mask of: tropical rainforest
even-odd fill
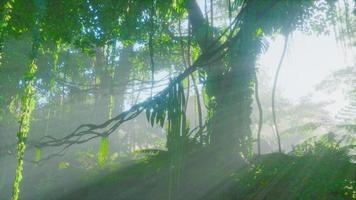
[[[352,0],[0,0],[0,199],[23,200],[81,199],[154,200],[207,200],[263,199],[276,200],[329,200],[356,199],[356,57],[354,53],[356,42],[356,1]],[[343,59],[352,61],[327,71],[325,66],[338,58],[337,54],[325,55],[329,49],[341,52]],[[284,94],[296,95],[301,85],[313,87],[313,91],[293,101]],[[337,45],[330,48],[312,43],[320,38],[329,38]],[[298,45],[305,54],[294,61],[288,61]],[[295,87],[290,87],[297,73],[282,73],[290,70],[301,73]],[[322,57],[308,56],[311,48],[322,54]],[[314,63],[306,67],[302,64],[292,66],[287,63]],[[276,57],[269,53],[277,45]],[[340,100],[344,103],[336,107],[331,105]],[[321,79],[316,79],[321,73],[328,74]],[[303,42],[299,37],[314,38]],[[313,97],[319,94],[317,102]]]

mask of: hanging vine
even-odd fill
[[[276,114],[275,109],[275,94],[278,80],[279,74],[285,55],[287,48],[288,40],[289,36],[288,33],[285,37],[283,51],[280,59],[278,65],[273,85],[272,94],[272,111],[273,119],[274,127],[273,125],[277,138],[278,146],[278,150],[280,154],[282,152],[280,136],[277,124]]]
[[[155,63],[154,62],[154,44],[153,46],[154,41],[153,40],[155,30],[154,32],[155,19],[154,21],[155,15],[155,0],[154,2],[153,0],[152,5],[150,12],[150,24],[149,39],[148,43],[149,47],[150,65],[151,71],[151,96],[152,98],[154,83]]]
[[[51,119],[52,105],[51,106],[52,100],[52,96],[55,91],[54,92],[55,86],[55,77],[58,72],[58,63],[59,55],[61,47],[61,42],[59,41],[57,41],[54,48],[53,55],[53,66],[51,70],[50,77],[50,84],[48,102],[49,102],[47,115],[45,133],[45,137],[48,133],[50,120]]]
[[[133,106],[128,110],[119,114],[111,119],[101,124],[84,124],[80,126],[71,133],[62,138],[56,138],[51,136],[43,137],[40,142],[35,145],[39,147],[63,147],[60,151],[51,154],[41,159],[40,163],[56,156],[61,156],[70,147],[75,144],[81,144],[96,138],[110,135],[112,133],[120,126],[124,123],[136,117],[144,111],[146,111],[147,117],[152,124],[156,123],[163,126],[165,119],[164,104],[160,103],[164,102],[167,97],[170,90],[177,84],[181,82],[200,68],[208,66],[216,62],[226,55],[228,48],[232,41],[235,41],[237,36],[236,29],[237,31],[237,22],[240,20],[241,16],[239,15],[233,19],[233,23],[228,27],[214,40],[208,45],[207,51],[202,53],[195,61],[194,63],[173,79],[167,87],[152,97],[144,101]],[[224,36],[226,36],[226,40],[221,41]],[[229,33],[230,27],[232,31]],[[201,130],[205,127],[201,126]]]
[[[257,74],[255,76],[255,97],[258,109],[259,117],[258,126],[257,139],[258,151],[258,155],[261,155],[261,133],[263,122],[263,112],[261,103],[259,97],[259,92],[258,87],[259,89]]]

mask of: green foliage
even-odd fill
[[[159,149],[141,149],[134,152],[136,153],[140,153],[150,155],[155,155],[165,153],[166,151]]]
[[[347,141],[347,137],[342,137],[341,139],[337,139],[337,135],[331,132],[327,134],[326,134],[319,138],[318,137],[314,137],[307,140],[300,144],[293,150],[292,154],[297,156],[301,156],[316,155],[321,157],[325,157],[337,160],[343,161],[351,159],[349,154],[351,149],[355,147],[356,146],[351,143],[343,143],[343,141]]]
[[[93,53],[93,47],[100,46],[113,39],[119,39],[122,41],[143,40],[143,38],[147,38],[151,28],[151,17],[157,22],[165,21],[180,16],[184,11],[184,0],[175,0],[123,1],[92,1],[78,0],[69,2],[65,1],[49,1],[45,0],[31,2],[16,1],[13,7],[13,12],[17,14],[12,17],[8,24],[13,28],[8,31],[12,34],[23,34],[29,31],[34,24],[33,18],[36,14],[38,8],[43,9],[43,22],[42,24],[44,28],[42,34],[45,39],[49,41],[57,41],[61,40],[64,43],[74,44],[86,52]],[[167,27],[163,24],[155,23],[154,28],[158,30]],[[154,16],[147,16],[147,13],[151,13],[151,8],[154,8]]]
[[[158,99],[153,105],[149,105],[146,109],[146,116],[148,121],[150,121],[152,126],[156,123],[159,123],[162,128],[167,117],[167,146],[168,152],[170,156],[170,161],[171,169],[169,175],[169,199],[172,199],[176,193],[178,189],[180,176],[182,168],[183,162],[183,150],[185,146],[188,142],[188,135],[189,125],[188,125],[185,113],[185,98],[183,84],[179,82],[180,83],[173,84],[169,90],[166,99]]]
[[[2,4],[0,4],[0,6],[3,6],[0,9],[0,47],[0,68],[2,63],[3,57],[2,58],[3,51],[4,40],[5,34],[5,30],[8,26],[9,22],[11,19],[12,15],[11,15],[14,2],[16,1],[14,0],[8,0],[10,1],[5,1],[4,5]]]
[[[356,124],[346,124],[338,126],[341,128],[344,128],[345,129],[351,133],[355,133],[356,131]]]
[[[91,170],[96,168],[98,163],[98,158],[96,153],[92,151],[88,150],[81,150],[83,151],[78,151],[76,154],[77,161],[80,165],[81,168],[85,170]]]
[[[24,78],[25,85],[24,89],[24,93],[21,99],[20,121],[19,130],[17,134],[17,165],[15,179],[13,187],[13,193],[12,200],[18,200],[20,192],[20,185],[22,180],[23,174],[22,176],[23,170],[23,162],[26,146],[26,140],[30,129],[30,125],[32,113],[35,105],[35,99],[34,97],[35,93],[35,89],[33,83],[34,76],[37,70],[37,67],[34,60],[30,64],[27,72]]]
[[[293,127],[290,128],[284,131],[283,131],[281,135],[299,134],[306,134],[306,135],[311,133],[321,126],[323,124],[319,123],[310,122],[305,124]]]
[[[41,157],[41,149],[37,147],[36,150],[35,161],[38,162],[40,161]]]
[[[23,64],[17,68],[19,58],[25,57],[29,52],[23,51],[23,46],[15,45],[17,49],[10,49],[5,60],[7,65],[0,65],[0,74],[1,92],[6,91],[0,98],[0,120],[5,106],[9,107],[12,114],[19,113],[20,128],[17,134],[18,142],[18,164],[14,189],[14,199],[18,198],[23,167],[23,159],[27,137],[30,127],[31,115],[36,103],[40,112],[50,105],[58,100],[62,103],[67,99],[81,98],[85,100],[93,101],[92,97],[98,95],[96,88],[103,85],[106,80],[104,75],[109,75],[111,80],[116,76],[114,67],[100,71],[97,66],[93,67],[93,60],[83,54],[95,55],[97,49],[113,46],[113,50],[118,46],[135,45],[135,55],[130,58],[135,68],[127,74],[133,78],[147,79],[148,72],[147,67],[148,40],[154,41],[155,58],[158,63],[163,63],[158,69],[174,68],[178,69],[182,65],[180,56],[176,56],[179,49],[179,41],[186,45],[191,36],[185,33],[177,39],[176,32],[177,27],[176,21],[185,22],[187,17],[186,0],[109,1],[95,1],[79,0],[67,1],[61,0],[57,1],[47,0],[21,1],[9,0],[0,3],[0,62],[2,62],[3,43],[4,39],[25,37],[32,32],[34,43],[32,47],[35,51],[31,52],[31,60],[39,56],[43,58],[31,62],[26,70]],[[310,0],[262,1],[234,0],[231,9],[237,12],[244,5],[248,5],[248,11],[244,15],[238,25],[238,30],[243,31],[248,25],[253,24],[252,29],[245,32],[253,33],[253,39],[258,41],[251,45],[249,40],[241,39],[242,43],[232,44],[228,47],[243,46],[238,53],[245,52],[237,60],[249,59],[254,63],[258,53],[264,51],[268,46],[260,39],[264,36],[276,33],[308,28],[305,23],[307,18],[318,12],[328,10],[335,1],[324,1],[320,3]],[[167,146],[170,157],[170,165],[176,170],[172,174],[177,184],[182,167],[183,151],[189,141],[189,125],[184,108],[187,102],[184,93],[185,82],[176,84],[171,87],[167,95],[145,107],[146,116],[151,125],[157,124],[162,127],[167,124]],[[203,97],[209,105],[208,109],[209,117],[216,114],[214,108],[218,99],[224,99],[225,93],[221,91],[230,83],[223,76],[222,87],[216,89],[216,95],[205,91],[212,89],[207,84],[207,80],[218,81],[204,70],[199,70],[199,77],[204,87]],[[94,162],[88,164],[89,168],[97,164],[102,167],[107,163],[109,151],[109,142],[108,137],[102,137],[96,162],[94,153],[83,153],[83,158]],[[231,85],[233,90],[238,91],[252,88],[252,82],[244,77]],[[110,89],[107,117],[112,118],[114,107],[113,89]],[[311,23],[311,27],[319,32],[323,32],[323,16]],[[218,69],[220,74],[227,74],[233,67],[236,60],[232,60],[228,65]],[[193,41],[191,57],[195,60],[202,52]],[[320,153],[325,150],[323,145],[314,145],[310,154]],[[231,121],[249,126],[248,113],[244,119]],[[35,87],[40,94],[43,101],[35,102]],[[231,111],[235,116],[235,109],[222,103],[225,111]],[[60,108],[65,113],[71,112],[71,107],[66,105]],[[37,148],[35,160],[39,161],[41,157],[41,150]],[[233,115],[225,117],[227,112],[222,112],[221,120],[229,119]],[[300,148],[301,155],[310,150],[309,146],[304,149]],[[250,135],[242,134],[245,140],[250,143]],[[305,128],[309,130],[317,128],[309,123]],[[61,163],[58,168],[67,168],[70,164]],[[249,100],[251,94],[237,96]],[[24,89],[21,94],[16,95],[16,88]],[[219,33],[222,27],[214,27],[214,32]],[[230,98],[230,102],[236,102],[235,98]],[[121,56],[113,55],[113,60]],[[37,55],[39,49],[43,55]],[[333,147],[331,152],[340,147]],[[110,54],[110,49],[104,53]],[[19,111],[18,104],[22,104]],[[160,155],[166,154],[160,151]]]
[[[62,170],[67,168],[71,165],[67,162],[62,161],[62,163],[61,161],[58,165],[58,169]]]
[[[244,170],[237,172],[234,177],[237,182],[235,189],[240,197],[246,199],[253,199],[257,198],[270,199],[331,199],[354,199],[356,192],[355,174],[356,168],[355,164],[350,162],[350,158],[346,155],[340,153],[338,150],[326,148],[320,156],[320,152],[314,151],[315,153],[296,157],[280,154],[263,155],[248,168]],[[342,158],[338,157],[342,154]]]
[[[106,163],[107,157],[108,159],[109,147],[109,138],[107,137],[102,137],[101,139],[98,155],[98,162],[99,166],[103,167]]]
[[[209,193],[209,198],[216,199],[236,199],[236,197],[243,199],[261,199],[282,200],[289,199],[293,200],[338,199],[354,199],[356,192],[355,178],[356,166],[348,160],[341,160],[334,156],[329,157],[326,155],[322,157],[315,154],[298,156],[281,154],[268,154],[255,158],[249,165],[242,168],[236,169],[236,173],[226,177],[221,182],[224,186],[217,191],[219,198],[211,198],[214,196]],[[74,198],[88,198],[88,196],[98,198],[104,194],[109,197],[126,192],[127,198],[138,199],[168,199],[169,195],[168,187],[169,175],[171,168],[171,155],[166,151],[154,149],[140,151],[148,155],[144,158],[130,162],[120,166],[120,168],[105,176],[98,179],[94,179],[91,185],[74,194]],[[212,163],[200,162],[202,154],[189,154],[187,164],[182,166],[182,171],[189,172],[186,174],[183,173],[179,184],[189,184],[188,189],[184,187],[176,197],[182,196],[187,198],[184,194],[189,192],[190,197],[199,191],[191,190],[191,184],[195,186],[193,179],[202,180],[201,185],[202,188],[208,187],[210,183],[206,178],[209,172],[213,172]],[[192,164],[188,161],[193,161],[196,172],[192,168]],[[190,169],[194,172],[194,177],[191,177]],[[151,190],[153,185],[156,190]],[[209,171],[203,171],[206,167]]]
[[[173,128],[172,126],[180,126],[181,122],[181,118],[184,117],[185,113],[184,109],[185,107],[185,100],[184,89],[182,83],[174,84],[172,88],[170,88],[166,98],[161,98],[157,99],[150,104],[146,107],[146,116],[147,120],[152,124],[150,125],[159,124],[162,128],[166,120],[168,121],[170,129]],[[176,133],[171,134],[180,134],[180,132]],[[170,136],[168,134],[168,139]]]

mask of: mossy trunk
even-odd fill
[[[254,61],[255,59],[241,50],[236,50],[236,52],[232,52],[229,64],[230,70],[220,78],[210,84],[217,89],[208,95],[214,98],[214,102],[212,114],[209,123],[211,139],[211,144],[216,151],[220,152],[241,153],[245,157],[250,155],[252,142],[251,137],[251,121],[250,117],[252,112],[252,102],[254,74]]]
[[[257,25],[255,17],[244,17],[251,16],[251,12],[243,16],[243,22],[240,26],[240,30],[237,36],[230,45],[228,56],[204,68],[207,75],[206,88],[207,95],[209,96],[209,114],[208,133],[210,140],[212,151],[216,153],[218,158],[223,160],[227,158],[231,160],[231,156],[238,158],[250,156],[252,141],[251,127],[250,129],[251,121],[253,88],[255,73],[255,62],[260,49],[260,39],[261,35],[256,35]],[[216,39],[210,34],[211,30],[195,1],[190,1],[187,5],[189,12],[189,18],[192,25],[193,35],[203,52],[208,51],[209,44]],[[250,12],[247,7],[246,11]]]
[[[34,78],[37,68],[34,59],[28,67],[24,82],[24,92],[21,100],[20,121],[19,130],[17,134],[17,163],[15,180],[13,186],[13,191],[12,200],[17,200],[19,199],[21,180],[22,182],[23,172],[24,157],[26,146],[26,142],[28,134],[30,130],[30,123],[32,114],[35,104],[35,97]]]

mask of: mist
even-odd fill
[[[0,199],[131,199],[313,199],[356,199],[355,132],[356,115],[355,16],[355,1],[267,1],[263,3],[248,0],[240,1],[149,1],[145,2],[59,1],[38,0],[29,3],[18,1],[3,1],[0,7]]]

